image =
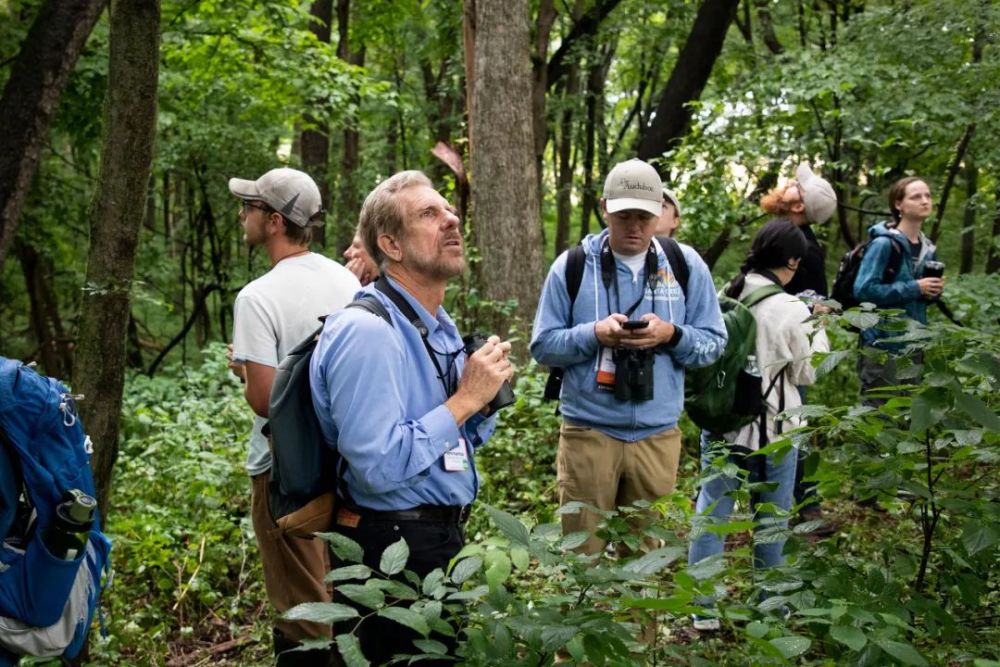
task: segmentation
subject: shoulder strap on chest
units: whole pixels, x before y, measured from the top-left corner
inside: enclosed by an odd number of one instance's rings
[[[753,291],[746,296],[740,299],[741,303],[748,308],[751,308],[767,298],[777,294],[785,294],[784,290],[779,285],[771,284],[759,288]]]
[[[570,311],[579,292],[582,281],[586,260],[586,254],[581,243],[568,250],[565,272],[565,280],[570,303]]]
[[[357,308],[373,314],[381,318],[388,324],[392,326],[391,320],[388,312],[379,300],[373,294],[365,294],[360,297],[346,306],[346,308]]]

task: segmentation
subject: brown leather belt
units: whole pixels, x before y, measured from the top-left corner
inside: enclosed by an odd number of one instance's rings
[[[402,510],[381,511],[355,506],[342,506],[341,512],[346,511],[371,520],[398,521],[411,521],[458,524],[462,525],[468,520],[471,510],[471,505],[457,506],[421,505],[410,509]],[[342,525],[357,525],[357,523],[344,521],[338,513],[338,523]]]

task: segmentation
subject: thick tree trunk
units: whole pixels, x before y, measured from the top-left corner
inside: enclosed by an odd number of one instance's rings
[[[142,221],[153,150],[156,114],[160,11],[158,0],[111,0],[109,74],[100,173],[91,212],[91,237],[73,377],[73,389],[86,397],[80,406],[81,416],[95,444],[93,464],[102,518],[107,514],[113,466],[117,457],[124,374],[126,332],[129,318],[129,294],[132,283],[138,234]]]
[[[483,252],[478,268],[479,283],[486,299],[499,302],[513,298],[517,300],[516,312],[524,326],[532,321],[543,277],[541,231],[538,186],[534,165],[534,144],[532,120],[532,72],[529,57],[528,0],[475,0],[475,24],[474,71],[470,122],[471,148],[471,215],[475,240]],[[495,332],[505,335],[510,322],[498,317],[493,323]],[[519,352],[527,351],[523,343]]]
[[[573,150],[574,140],[574,100],[579,91],[579,68],[574,66],[566,79],[563,110],[560,115],[558,147],[556,207],[557,215],[555,246],[555,254],[557,255],[567,248],[572,210],[571,196],[574,178]]]
[[[28,193],[39,162],[43,144],[54,116],[61,93],[95,23],[105,4],[105,0],[47,0],[40,10],[22,45],[0,97],[0,210],[0,269],[10,247]]]
[[[343,148],[340,167],[340,189],[337,208],[333,213],[333,219],[337,221],[336,235],[338,248],[345,247],[350,243],[361,204],[356,181],[356,174],[359,163],[360,137],[356,124],[357,119],[349,119],[342,136]],[[337,7],[338,33],[338,57],[345,62],[355,65],[364,65],[364,48],[355,52],[351,49],[349,28],[351,11],[351,0],[338,0]],[[353,94],[357,99],[359,94],[355,90]]]
[[[638,157],[645,160],[651,160],[659,157],[676,143],[683,136],[691,117],[689,103],[699,98],[723,46],[726,34],[737,9],[738,0],[702,0],[691,31],[674,67],[659,102],[654,119],[645,131],[639,144]]]
[[[14,241],[14,251],[20,262],[30,302],[30,321],[37,345],[38,357],[46,374],[53,377],[66,378],[70,376],[71,368],[70,342],[64,332],[58,309],[58,303],[52,283],[52,267],[50,262],[41,257],[35,248],[19,240]]]
[[[966,189],[966,200],[961,240],[961,246],[960,273],[968,273],[973,270],[975,251],[975,237],[976,213],[977,204],[975,199],[978,192],[978,169],[973,160],[968,160],[965,169]]]
[[[319,188],[324,207],[332,208],[328,172],[329,150],[329,127],[322,113],[319,118],[310,114],[305,114],[303,119],[307,127],[300,135],[300,147],[303,170],[312,176]],[[332,0],[314,0],[311,9],[313,19],[310,23],[310,29],[320,42],[329,43],[331,39]],[[314,228],[313,241],[322,249],[326,244],[326,225]]]

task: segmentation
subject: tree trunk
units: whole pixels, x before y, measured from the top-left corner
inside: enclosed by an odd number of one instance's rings
[[[124,378],[125,340],[130,311],[129,294],[132,283],[138,234],[145,209],[146,191],[152,160],[156,113],[160,13],[158,0],[111,0],[108,88],[99,179],[91,211],[91,237],[74,370],[73,389],[87,397],[80,405],[81,416],[95,444],[93,464],[102,520],[107,514],[113,466],[118,454],[119,425]]]
[[[317,117],[307,113],[302,119],[306,125],[300,136],[300,147],[303,170],[312,176],[319,188],[324,207],[332,210],[328,173],[329,147],[329,126],[325,119],[325,113]],[[329,43],[331,38],[332,0],[316,0],[312,3],[310,29],[320,43]],[[326,225],[314,228],[313,241],[321,248],[326,246]],[[313,102],[311,106],[316,107],[317,103]]]
[[[0,218],[0,270],[8,251],[41,156],[41,149],[54,116],[61,93],[95,23],[105,4],[105,0],[48,0],[40,10],[21,47],[0,97]]]
[[[579,68],[574,65],[566,78],[563,98],[564,102],[560,116],[558,146],[556,207],[557,211],[557,218],[555,244],[555,254],[557,255],[567,248],[572,208],[571,198],[574,176],[572,153],[574,141],[574,101],[579,92]]]
[[[30,304],[30,321],[37,345],[38,354],[42,367],[50,377],[69,378],[71,370],[70,342],[64,332],[58,310],[58,303],[52,283],[52,271],[51,262],[44,260],[33,246],[16,239],[13,247],[21,265]]]
[[[976,129],[976,122],[967,125],[958,143],[952,160],[947,169],[945,181],[938,199],[937,214],[929,236],[930,240],[936,243],[938,238],[952,187],[959,171],[963,160]]]
[[[474,72],[470,121],[471,151],[471,215],[475,240],[483,253],[478,268],[480,286],[486,299],[499,302],[513,298],[517,300],[516,312],[523,325],[532,322],[543,275],[538,182],[534,167],[534,142],[532,120],[532,74],[529,56],[528,0],[475,0]],[[495,332],[505,336],[510,321],[497,316],[492,323]],[[519,352],[526,353],[526,343],[522,342]]]
[[[639,146],[638,157],[648,161],[659,157],[676,143],[684,134],[691,116],[689,103],[699,98],[724,44],[725,37],[738,5],[738,0],[702,0],[691,31],[662,94],[653,121],[643,133]]]
[[[1000,271],[1000,179],[997,179],[997,184],[994,195],[994,213],[992,230],[985,268],[986,274],[991,274]]]
[[[960,273],[970,273],[973,269],[975,250],[975,233],[978,184],[978,168],[972,160],[968,160],[965,168],[966,190],[967,196],[965,206],[961,240],[961,246]]]
[[[356,175],[359,163],[360,136],[357,127],[357,118],[349,118],[342,133],[343,149],[340,167],[340,175],[341,179],[338,205],[334,213],[334,219],[338,221],[336,232],[337,248],[344,247],[350,243],[361,204],[357,190]],[[351,0],[338,0],[337,7],[338,31],[338,57],[345,62],[355,65],[362,65],[364,61],[364,48],[356,52],[351,50],[349,25],[351,10]],[[351,94],[358,100],[359,96],[356,90]]]

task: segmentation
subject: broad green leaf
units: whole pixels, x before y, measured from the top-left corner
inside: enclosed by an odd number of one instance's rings
[[[390,597],[403,600],[417,600],[420,596],[416,589],[400,581],[395,580],[375,579],[367,582],[367,585],[377,588],[383,591]]]
[[[564,537],[559,544],[559,548],[566,551],[570,551],[576,549],[589,539],[589,533],[585,531],[578,531],[569,534]]]
[[[410,609],[395,606],[391,606],[379,610],[378,615],[382,617],[388,618],[417,632],[425,637],[430,633],[428,623],[422,615]]]
[[[948,406],[937,396],[935,391],[925,391],[924,393],[913,397],[911,408],[911,431],[917,433],[925,431],[943,418]]]
[[[867,643],[867,639],[863,631],[853,626],[839,625],[835,625],[830,627],[830,634],[831,638],[853,650],[858,651],[862,650]]]
[[[855,353],[855,350],[835,350],[825,355],[816,370],[816,376],[817,380],[831,372],[841,361]]]
[[[336,636],[336,643],[340,654],[343,658],[347,667],[370,667],[370,663],[363,655],[358,639],[352,634],[347,633]]]
[[[494,557],[485,572],[485,577],[490,588],[497,588],[509,577],[512,571],[511,560],[504,554],[499,554],[499,557]]]
[[[570,625],[547,625],[542,628],[541,632],[542,650],[548,653],[552,653],[561,648],[571,641],[577,633],[577,628]]]
[[[843,313],[843,319],[847,321],[850,325],[860,329],[867,329],[876,326],[879,322],[880,316],[875,313],[851,309]]]
[[[372,586],[365,586],[354,584],[343,584],[336,587],[338,594],[342,595],[363,606],[373,609],[377,609],[385,604],[385,596],[383,592],[377,588]]]
[[[328,583],[332,582],[356,579],[367,579],[371,574],[371,569],[363,564],[347,566],[334,569],[327,573],[323,580]]]
[[[426,654],[430,654],[438,656],[442,656],[447,654],[447,647],[442,643],[436,640],[418,639],[413,642],[416,647]]]
[[[665,547],[657,549],[645,554],[639,558],[629,562],[622,568],[624,572],[634,573],[640,576],[646,576],[654,574],[660,571],[679,558],[687,551],[681,547]]]
[[[480,585],[470,590],[453,593],[447,596],[447,600],[452,601],[477,600],[482,598],[489,594],[490,590],[488,586],[484,585]]]
[[[527,550],[521,547],[515,547],[510,550],[510,557],[515,567],[522,572],[528,569],[530,563],[529,554]]]
[[[524,546],[529,546],[529,533],[527,528],[519,520],[509,513],[499,510],[488,505],[484,506],[493,521],[503,534],[514,543]]]
[[[959,408],[983,426],[995,432],[1000,431],[1000,418],[980,399],[972,395],[960,392],[955,395],[955,403]]]
[[[761,639],[765,637],[769,631],[770,627],[768,624],[758,621],[754,621],[746,626],[746,634],[751,637]]]
[[[916,667],[928,667],[928,663],[912,645],[904,643],[887,640],[876,640],[876,644],[884,651],[904,664]]]
[[[961,538],[963,544],[970,555],[974,555],[979,552],[991,547],[1000,540],[1000,528],[995,524],[991,524],[981,523],[977,521],[967,521],[964,526]]]
[[[316,536],[324,540],[329,543],[332,550],[337,557],[342,560],[357,563],[361,563],[363,559],[363,549],[358,543],[338,533],[316,533]]]
[[[454,583],[459,584],[463,583],[476,573],[481,567],[483,562],[481,558],[474,556],[457,562],[451,573],[451,579]]]
[[[387,547],[381,555],[380,564],[380,571],[389,576],[399,573],[403,570],[409,557],[409,548],[404,539],[401,539]]]
[[[422,583],[422,590],[424,595],[429,596],[433,595],[437,588],[443,584],[445,575],[442,569],[438,568],[429,573],[424,579]]]
[[[311,602],[297,605],[282,614],[282,619],[293,621],[304,620],[331,625],[338,622],[360,616],[359,612],[352,607],[343,604],[327,602]]]
[[[779,650],[784,658],[788,659],[800,655],[806,652],[811,645],[811,640],[806,637],[791,635],[770,640],[770,644]]]

